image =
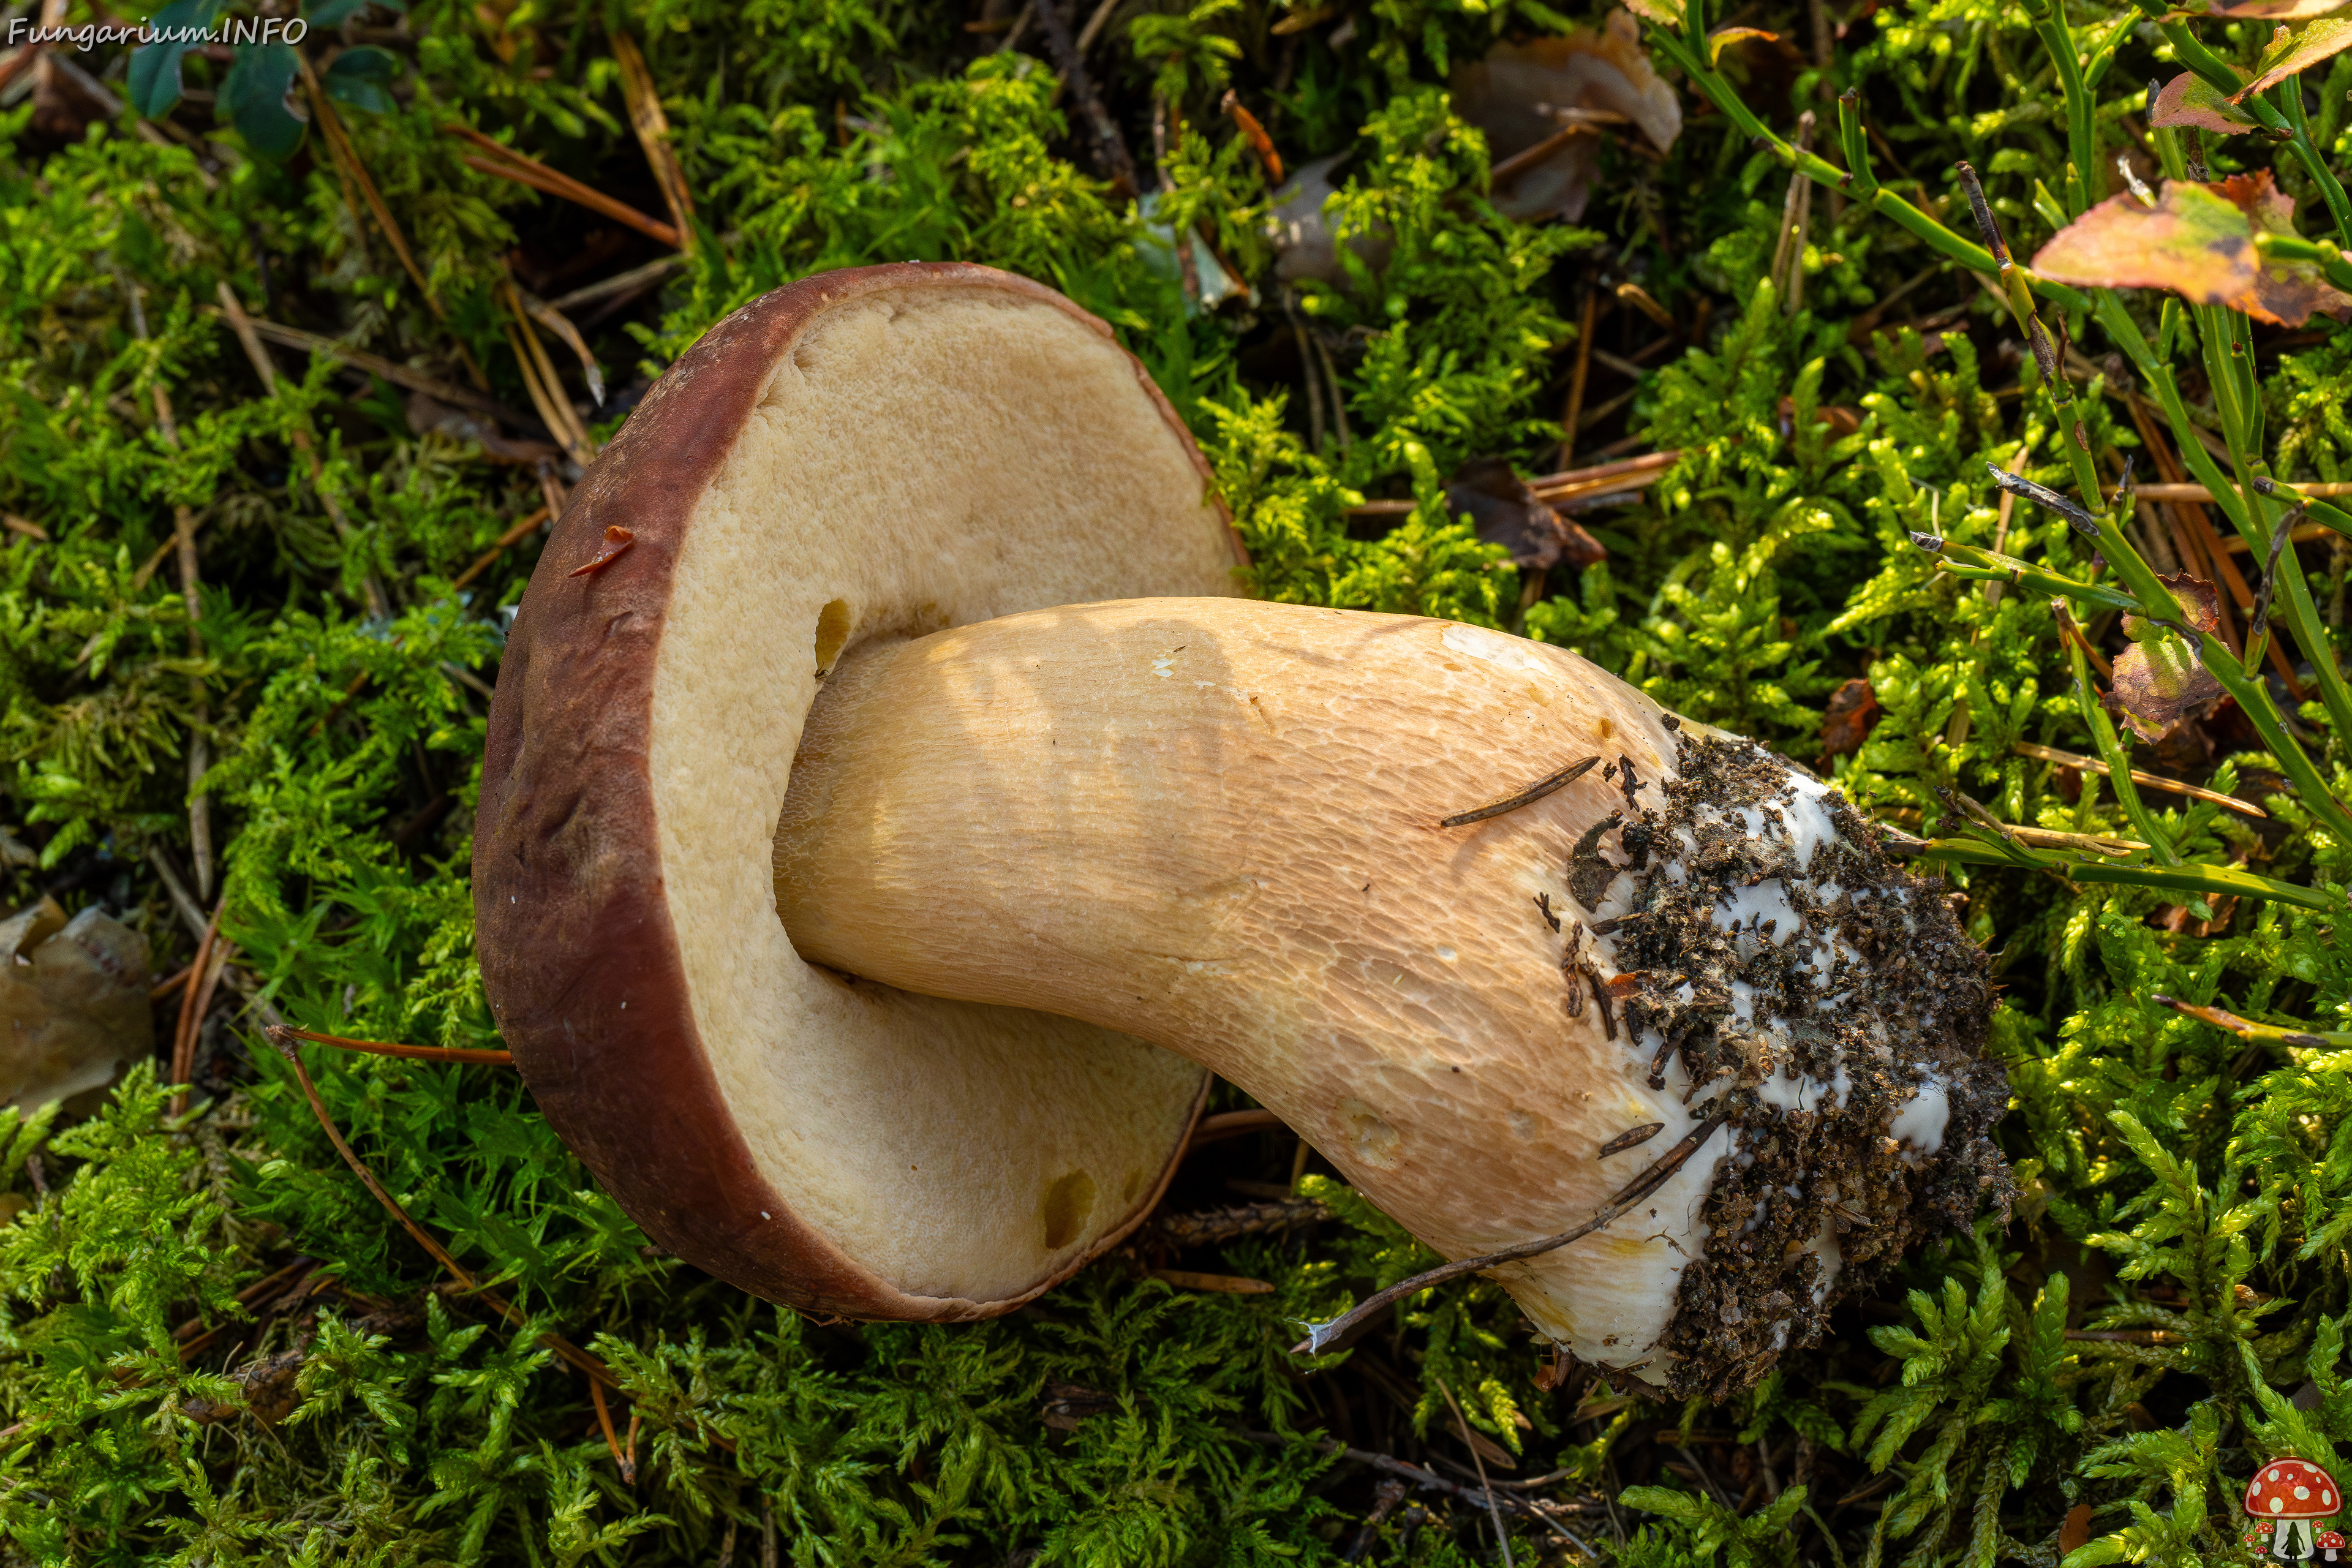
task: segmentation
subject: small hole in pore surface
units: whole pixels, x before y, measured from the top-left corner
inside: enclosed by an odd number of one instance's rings
[[[1041,1207],[1046,1250],[1058,1250],[1076,1239],[1083,1229],[1096,1201],[1096,1186],[1089,1173],[1081,1168],[1059,1177],[1047,1188]]]
[[[822,675],[829,671],[848,638],[852,622],[850,607],[845,600],[835,599],[825,604],[820,611],[815,628],[814,651],[817,674]]]

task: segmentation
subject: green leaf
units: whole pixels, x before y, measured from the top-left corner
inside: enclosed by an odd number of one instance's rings
[[[154,119],[168,113],[182,99],[181,60],[197,40],[164,35],[200,33],[209,27],[218,9],[218,0],[175,0],[153,15],[148,24],[159,40],[134,47],[129,62],[126,86],[132,109],[144,118]]]
[[[388,89],[398,74],[399,61],[390,51],[371,45],[342,50],[324,72],[323,86],[330,98],[371,113],[391,113],[397,106]]]
[[[280,42],[263,46],[239,48],[220,91],[219,107],[257,156],[274,163],[284,163],[300,147],[306,130],[306,121],[293,111],[290,96],[299,68],[294,48]]]

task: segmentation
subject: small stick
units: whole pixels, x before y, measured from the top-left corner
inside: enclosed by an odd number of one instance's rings
[[[1465,1500],[1486,1500],[1476,1489],[1448,1479],[1433,1471],[1381,1453],[1354,1447],[1326,1438],[1311,1445],[1319,1452],[1332,1454],[1412,1483],[1420,1489]],[[1552,1512],[1597,1511],[1599,1504],[1563,1504],[1539,1499],[1498,1495],[1495,1499],[1507,1512],[1544,1521]],[[1269,1433],[1243,1432],[1236,1435],[1264,1447],[1292,1447],[1299,1439]]]
[[[206,921],[189,968],[173,1038],[171,1082],[183,1086],[192,1072],[194,1042],[201,1025],[198,993],[210,991],[203,983],[227,897],[225,892]],[[174,1094],[170,1114],[176,1117],[185,1110],[185,1090]]]
[[[1559,462],[1563,470],[1570,468],[1580,424],[1591,363],[1593,335],[1597,321],[1598,289],[1588,286],[1580,310],[1577,355],[1572,373],[1569,395],[1563,413]]]
[[[551,516],[551,508],[543,503],[539,509],[499,536],[495,542],[451,584],[452,591],[464,588],[495,563],[504,552],[536,529]]]
[[[1581,1225],[1562,1233],[1507,1247],[1491,1253],[1443,1265],[1381,1290],[1330,1321],[1304,1323],[1308,1337],[1290,1350],[1296,1355],[1317,1353],[1322,1346],[1391,1303],[1458,1278],[1555,1250],[1609,1225],[1623,1212],[1659,1189],[1727,1122],[1727,1113],[1717,1112],[1705,1120]]]
[[[1652,1122],[1630,1129],[1611,1139],[1599,1149],[1599,1157],[1604,1158],[1636,1147],[1649,1141],[1664,1129],[1664,1122]]]
[[[2252,817],[2267,818],[2267,812],[2258,805],[2239,798],[2134,768],[2129,773],[2134,783],[2210,802]],[[2107,776],[2111,771],[2102,760],[2034,743],[2020,742],[2012,748],[2018,754]]]
[[[1072,98],[1096,142],[1097,156],[1105,172],[1131,191],[1141,191],[1135,165],[1116,122],[1106,113],[1079,50],[1055,0],[1034,0],[1036,17],[1045,30],[1051,53]],[[1189,247],[1179,246],[1180,258],[1189,253]]]
[[[631,122],[670,215],[678,249],[690,252],[695,247],[693,201],[671,142],[671,131],[646,60],[635,40],[626,33],[614,32],[611,41]]]
[[[317,1119],[345,1163],[423,1248],[457,1279],[462,1288],[474,1294],[510,1323],[520,1327],[528,1321],[525,1314],[483,1287],[392,1197],[347,1143],[329,1114],[300,1058],[292,1029],[269,1035],[271,1042],[289,1064]],[[618,1390],[618,1384],[608,1366],[600,1359],[553,1333],[541,1333],[539,1342],[584,1375]]]
[[[1471,1440],[1474,1435],[1448,1385],[1443,1378],[1433,1376],[1455,1420],[1465,1434],[1465,1445],[1470,1450],[1475,1472],[1500,1544],[1505,1568],[1515,1568],[1511,1551],[1493,1487],[1486,1475],[1476,1443]]]
[[[1580,777],[1601,761],[1596,754],[1574,763],[1511,796],[1475,809],[1443,818],[1438,825],[1441,828],[1466,826],[1514,811],[1538,801]]]
[[[2339,1047],[2352,1043],[2352,1033],[2320,1033],[2294,1030],[2244,1019],[2221,1007],[2188,1004],[2163,993],[2154,993],[2151,1001],[2250,1041],[2282,1044],[2305,1048]]]
[[[537,160],[470,127],[451,121],[442,127],[445,133],[462,139],[484,150],[488,157],[466,156],[463,161],[470,167],[572,202],[633,228],[663,244],[677,249],[683,242],[677,229],[587,186]],[[666,271],[677,263],[674,258],[651,264],[659,271]]]
[[[1664,1069],[1682,1040],[1682,1037],[1672,1037],[1664,1041],[1649,1065],[1646,1080],[1653,1089],[1663,1089]],[[1612,1148],[1603,1148],[1603,1155],[1612,1152]]]
[[[594,1411],[604,1436],[618,1468],[622,1469],[625,1481],[634,1482],[634,1465],[624,1452],[611,1415],[602,1382],[591,1378],[590,1386]]]
[[[622,1476],[626,1483],[634,1485],[636,1475],[636,1443],[640,1426],[640,1413],[633,1403],[622,1465]],[[598,1386],[592,1382],[592,1387]]]
[[[446,1060],[463,1064],[512,1066],[511,1052],[501,1050],[429,1047],[362,1040],[282,1026],[270,1026],[264,1031],[281,1050],[287,1048],[281,1037],[326,1045],[358,1053],[414,1059]]]

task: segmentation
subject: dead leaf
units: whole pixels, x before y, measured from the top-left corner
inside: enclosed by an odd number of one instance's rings
[[[1822,735],[1824,760],[1858,752],[1867,738],[1870,730],[1883,715],[1872,685],[1866,679],[1857,678],[1846,680],[1831,698],[1824,710]]]
[[[2252,92],[2263,91],[2352,47],[2352,19],[2313,21],[2298,31],[2281,24],[2255,66],[2255,77],[2230,99],[2232,103],[2242,103]]]
[[[1554,509],[1538,499],[1507,460],[1487,457],[1464,463],[1445,493],[1449,514],[1468,514],[1480,541],[1505,546],[1516,564],[1535,571],[1563,563],[1582,568],[1607,558],[1607,550],[1583,528],[1562,518]]]
[[[2126,616],[2121,625],[2131,644],[2114,661],[2114,686],[2104,705],[2120,715],[2141,740],[2154,742],[2182,718],[2192,717],[2222,696],[2222,688],[2200,661],[2185,640],[2141,617]],[[2173,591],[2189,618],[2189,626],[2208,639],[2208,646],[2219,647],[2220,599],[2212,584],[2186,573],[2158,579]]]
[[[2163,86],[2151,110],[2150,124],[2162,128],[2190,127],[2226,136],[2257,128],[2254,121],[2194,72],[2183,72]]]
[[[1685,20],[1685,12],[1682,6],[1672,0],[1625,0],[1628,8],[1640,16],[1658,26],[1679,28]]]
[[[246,1410],[266,1426],[274,1426],[291,1415],[299,1403],[299,1375],[305,1360],[305,1352],[296,1349],[241,1366],[226,1375],[244,1391],[243,1405],[200,1397],[186,1400],[180,1412],[199,1424],[212,1425]]]
[[[1277,251],[1274,275],[1282,281],[1319,281],[1338,287],[1346,281],[1332,221],[1325,208],[1337,189],[1328,177],[1346,155],[1336,154],[1297,167],[1290,182],[1276,193],[1266,230]],[[1393,244],[1385,232],[1356,236],[1349,241],[1350,248],[1370,269],[1377,270],[1385,264]]]
[[[2059,1532],[2058,1550],[2062,1555],[2074,1552],[2089,1542],[2094,1510],[2090,1504],[2075,1504],[2065,1515]]]
[[[1679,100],[1672,86],[1658,77],[1642,46],[1633,15],[1618,9],[1599,32],[1582,28],[1523,45],[1499,44],[1482,59],[1455,68],[1450,80],[1454,110],[1485,132],[1495,163],[1533,147],[1561,129],[1547,110],[1605,110],[1623,115],[1660,151],[1671,148],[1683,123]],[[1599,170],[1600,137],[1580,134],[1493,193],[1496,210],[1522,220],[1556,216],[1571,223],[1581,217]]]
[[[123,1066],[152,1052],[153,1040],[146,938],[92,907],[68,920],[55,900],[46,899],[0,924],[0,1103],[14,1102],[21,1112],[105,1086]]]
[[[2207,184],[2168,180],[2153,209],[2127,192],[2105,201],[2059,232],[2033,258],[2034,271],[2057,282],[2095,287],[2168,289],[2197,303],[2227,305],[2273,324],[2300,327],[2316,311],[2343,320],[2352,315],[2352,298],[2326,283],[2315,265],[2263,259],[2252,243],[2256,232],[2293,235],[2294,199],[2277,191],[2269,170]]]

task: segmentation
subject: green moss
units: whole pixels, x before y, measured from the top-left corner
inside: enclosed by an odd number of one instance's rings
[[[193,1113],[142,1064],[90,1120],[0,1118],[0,1531],[11,1563],[1297,1563],[1340,1560],[1380,1500],[1321,1434],[1466,1478],[1447,1394],[1543,1496],[1589,1500],[1572,1540],[1521,1520],[1517,1562],[2057,1563],[2061,1521],[2087,1505],[2093,1543],[2074,1561],[2222,1562],[2237,1486],[2259,1458],[2287,1452],[2339,1468],[2351,1423],[2352,1052],[2247,1041],[2161,1006],[2154,996],[2326,1031],[2348,996],[2339,920],[2243,902],[2202,927],[2154,891],[1955,865],[1966,928],[1992,955],[2016,1217],[1931,1247],[1722,1407],[1545,1390],[1543,1358],[1498,1289],[1483,1281],[1410,1301],[1355,1350],[1294,1361],[1295,1321],[1329,1314],[1433,1261],[1381,1214],[1310,1163],[1304,1188],[1335,1216],[1173,1260],[1266,1282],[1255,1295],[1177,1290],[1108,1260],[1033,1309],[959,1327],[816,1322],[760,1304],[647,1247],[548,1131],[510,1074],[373,1058],[316,1059],[335,1122],[392,1194],[528,1318],[520,1328],[441,1283],[336,1154],[257,1024],[496,1046],[473,959],[467,880],[485,703],[529,535],[457,591],[451,584],[541,502],[531,468],[498,461],[406,390],[283,352],[267,391],[215,310],[224,283],[250,311],[529,407],[494,292],[509,265],[550,297],[655,254],[467,161],[459,119],[651,213],[662,212],[620,93],[609,34],[643,45],[698,206],[693,258],[638,304],[575,312],[623,396],[742,301],[814,269],[908,258],[982,259],[1050,281],[1115,324],[1199,436],[1270,596],[1514,626],[1524,580],[1443,492],[1465,459],[1554,467],[1584,289],[1633,279],[1687,328],[1636,384],[1608,363],[1662,335],[1628,306],[1602,315],[1587,407],[1633,395],[1577,450],[1682,452],[1643,500],[1580,514],[1608,562],[1555,573],[1523,620],[1694,715],[1822,762],[1821,707],[1865,676],[1882,715],[1864,743],[1827,761],[1864,811],[1932,833],[1939,787],[2066,832],[2130,833],[2110,785],[2063,777],[2019,744],[2091,750],[2054,624],[2038,601],[1938,573],[1911,531],[2003,550],[2081,577],[2091,557],[2063,522],[2018,505],[2004,518],[1986,465],[2064,486],[2060,429],[2014,327],[1919,238],[1816,189],[1798,310],[1774,275],[1787,176],[1723,111],[1687,125],[1662,161],[1613,140],[1582,227],[1520,224],[1489,204],[1488,153],[1448,101],[1447,71],[1499,37],[1598,15],[1381,0],[1276,33],[1318,14],[1128,1],[1111,12],[1094,68],[1149,175],[1154,97],[1173,125],[1150,223],[1113,192],[1033,29],[992,53],[964,9],[861,0],[390,8],[362,14],[396,59],[390,110],[342,105],[343,121],[433,290],[428,303],[310,129],[284,163],[252,157],[199,101],[143,137],[128,120],[77,128],[46,93],[0,112],[0,895],[106,903],[143,929],[165,973],[194,933],[156,867],[191,885],[194,749],[236,974],[203,1037]],[[2068,123],[2025,12],[1923,0],[1849,19],[1830,86],[1855,85],[1884,139],[1877,176],[1964,220],[1941,172],[1964,154],[2029,256],[2044,235],[2033,183],[2063,187]],[[2263,823],[2170,793],[2145,800],[2183,857],[2333,886],[2347,859],[2243,732],[2221,731],[2212,789],[2262,795]],[[1284,290],[1271,273],[1266,173],[1218,109],[1229,83],[1293,165],[1346,153],[1330,216],[1387,258]],[[2342,338],[2256,346],[2277,472],[2336,479],[2351,438]],[[1806,106],[1828,110],[1803,6],[1729,17],[1809,46],[1795,67],[1765,45],[1723,54],[1749,106],[1785,132]],[[1486,1510],[1427,1491],[1360,1538],[1382,1561],[1494,1560]],[[2074,13],[2088,50],[2122,40],[2098,118],[2105,158],[2141,110],[2117,88],[2173,68],[2116,17]],[[2079,386],[2103,474],[2139,450],[2099,329],[2068,323],[2097,375]],[[1206,1206],[1227,1179],[1282,1181],[1287,1138],[1236,1140],[1187,1164],[1176,1202]],[[1255,300],[1195,309],[1166,236],[1202,230]],[[619,1383],[625,1480],[586,1387],[539,1339],[591,1346]],[[184,508],[202,558],[195,639],[170,541]],[[2327,778],[2352,787],[2317,704],[2301,710]],[[2343,562],[2304,552],[2333,636]],[[2313,122],[2323,147],[2341,135],[2339,61]],[[2209,149],[2217,170],[2270,156],[2252,137]],[[2278,163],[2308,220],[2324,210],[2306,171]],[[185,62],[198,92],[222,86],[212,60]]]

